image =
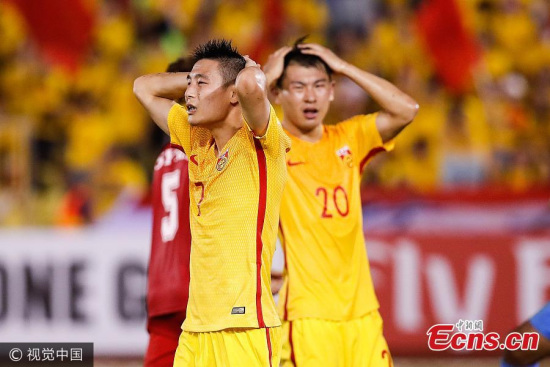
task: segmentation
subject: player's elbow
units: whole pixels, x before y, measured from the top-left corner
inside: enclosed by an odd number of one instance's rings
[[[138,99],[142,100],[142,98],[145,94],[146,90],[145,85],[146,85],[145,80],[145,76],[140,76],[134,80],[133,88],[133,92],[136,96]]]
[[[133,92],[136,97],[141,104],[148,110],[151,104],[154,99],[154,95],[151,92],[149,88],[147,76],[141,76],[134,80]]]
[[[238,93],[240,97],[266,96],[266,78],[264,73],[258,68],[244,68],[239,74],[236,80],[235,85]]]
[[[409,97],[408,100],[405,105],[404,112],[404,116],[408,123],[412,122],[418,113],[420,107],[418,103],[413,99]]]
[[[419,109],[419,105],[414,99],[410,98],[408,98],[401,110],[399,115],[399,119],[402,126],[403,127],[404,127],[411,123],[414,119],[418,113]]]

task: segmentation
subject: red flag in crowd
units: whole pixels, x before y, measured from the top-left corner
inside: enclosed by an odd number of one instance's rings
[[[76,71],[83,60],[92,42],[92,35],[95,18],[92,8],[82,0],[9,0],[21,13],[26,22],[30,35],[48,61],[61,66],[65,69],[72,72]]]
[[[258,39],[251,53],[251,57],[255,60],[266,60],[270,54],[280,45],[280,37],[284,28],[285,18],[282,1],[276,0],[263,0],[263,24],[261,36]]]
[[[467,28],[458,5],[455,0],[423,0],[420,5],[417,13],[416,24],[421,38],[434,64],[435,70],[438,76],[451,93],[460,94],[467,91],[472,86],[472,68],[480,56],[480,48],[474,35]]]

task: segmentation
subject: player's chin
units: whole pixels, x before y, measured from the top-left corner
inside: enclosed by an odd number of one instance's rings
[[[201,124],[200,118],[196,118],[198,117],[195,115],[189,115],[188,117],[188,121],[191,126],[197,126]]]
[[[301,122],[302,128],[305,130],[309,130],[316,127],[321,124],[322,124],[322,119],[318,118],[320,117],[310,118],[306,118],[304,117]]]

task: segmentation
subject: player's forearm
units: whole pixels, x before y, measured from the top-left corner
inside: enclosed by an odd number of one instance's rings
[[[278,79],[281,75],[276,73],[275,71],[269,70],[264,70],[266,81],[266,86],[268,89],[271,88],[275,87],[276,83]]]
[[[381,78],[360,69],[350,64],[346,63],[340,73],[351,79],[369,94],[382,108],[385,112],[392,116],[396,123],[405,125],[413,120],[417,113],[419,107],[417,102],[408,95],[400,90],[393,84]]]
[[[139,100],[155,97],[169,99],[175,101],[183,97],[186,89],[187,89],[187,77],[188,73],[159,73],[155,74],[148,74],[137,78],[134,83],[134,92]]]
[[[248,103],[251,100],[264,97],[267,95],[266,90],[266,75],[257,67],[245,67],[238,75],[235,83],[238,96],[240,102]]]
[[[243,115],[252,130],[257,134],[264,134],[269,117],[269,103],[267,97],[266,77],[259,67],[253,66],[244,68],[238,75],[235,83],[238,99],[241,106]]]
[[[278,79],[281,75],[274,72],[270,70],[264,70],[266,81],[267,95],[270,102],[270,103],[274,104],[275,102],[275,96],[273,93],[274,88],[276,87],[276,83]]]
[[[152,119],[166,134],[169,134],[168,119],[168,115],[171,108],[176,101],[183,97],[187,86],[187,73],[164,73],[160,74],[152,74],[141,76],[135,80],[133,89],[134,93],[140,102],[145,108]]]

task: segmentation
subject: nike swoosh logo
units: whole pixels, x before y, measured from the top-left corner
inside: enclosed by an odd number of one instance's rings
[[[304,164],[306,163],[301,161],[295,162],[293,162],[289,160],[290,161],[287,161],[288,166],[294,166]]]
[[[189,158],[194,164],[198,166],[198,162],[196,160],[196,156],[198,155],[191,155]]]

